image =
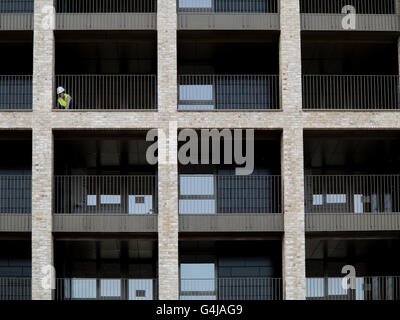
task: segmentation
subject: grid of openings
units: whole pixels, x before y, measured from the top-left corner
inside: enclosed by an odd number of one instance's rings
[[[212,13],[210,12],[221,13],[278,13],[278,4],[277,0],[177,0],[178,11],[185,12],[205,12]]]
[[[300,0],[300,9],[301,13],[322,13],[335,14],[346,13],[350,9],[346,6],[350,6],[355,7],[356,13],[363,14],[396,14],[396,5],[395,0],[378,0],[380,1],[372,0],[323,0],[325,1],[317,0]]]
[[[10,75],[0,75],[0,110],[13,110],[28,109],[32,109],[32,76]]]
[[[34,0],[1,0],[0,3],[0,13],[31,13],[33,12],[34,4]]]
[[[151,13],[156,11],[157,0],[56,0],[56,11],[60,13],[131,13],[135,12],[142,13]]]

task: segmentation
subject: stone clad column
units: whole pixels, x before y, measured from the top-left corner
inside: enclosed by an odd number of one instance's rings
[[[52,207],[53,150],[53,140],[52,131],[48,120],[53,104],[54,55],[53,6],[53,0],[35,0],[34,5],[33,82],[33,118],[34,116],[32,135],[32,299],[39,300],[52,300],[52,293],[51,286],[46,286],[46,273],[48,278],[50,274],[48,273],[53,265]]]
[[[158,51],[158,110],[162,125],[157,129],[165,134],[159,136],[158,192],[159,196],[158,231],[159,255],[159,299],[174,300],[179,299],[179,267],[178,244],[179,223],[178,214],[178,176],[177,153],[177,129],[176,125],[177,113],[177,25],[176,0],[159,0],[157,5]],[[166,157],[165,161],[161,161],[162,152]]]
[[[305,257],[304,208],[304,172],[303,149],[302,106],[301,41],[299,0],[280,0],[280,18],[281,24],[280,47],[280,84],[281,104],[284,114],[288,114],[288,120],[283,129],[282,137],[281,158],[283,190],[284,235],[282,245],[282,257],[284,288],[284,298],[289,300],[300,299],[305,299]]]

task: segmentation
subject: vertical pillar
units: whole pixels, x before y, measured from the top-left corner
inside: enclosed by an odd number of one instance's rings
[[[34,117],[32,135],[32,299],[39,300],[52,300],[52,291],[50,286],[46,286],[46,277],[48,280],[50,269],[53,265],[52,209],[53,148],[53,141],[52,130],[47,121],[53,106],[54,50],[54,15],[53,0],[35,0],[34,6],[33,81],[33,113]]]
[[[158,110],[162,124],[159,130],[159,153],[158,176],[159,208],[158,220],[159,268],[159,299],[179,300],[179,267],[178,244],[179,223],[178,214],[178,176],[177,153],[177,127],[176,123],[177,115],[177,25],[176,0],[159,0],[157,5],[158,57]]]
[[[396,5],[395,9],[397,11],[394,13],[399,14],[400,14],[400,0],[396,0],[396,1],[395,7]]]
[[[283,186],[284,237],[282,244],[283,248],[282,252],[284,289],[284,295],[287,300],[300,300],[305,299],[305,257],[304,210],[304,173],[303,150],[303,131],[301,119],[302,107],[301,38],[299,0],[280,0],[280,9],[281,32],[280,39],[280,84],[281,104],[283,112],[289,115],[288,120],[283,129],[282,138],[282,148],[281,159]]]

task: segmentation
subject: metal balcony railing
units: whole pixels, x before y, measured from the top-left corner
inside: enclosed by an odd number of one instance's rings
[[[146,175],[141,176],[55,176],[54,181],[55,190],[54,193],[54,202],[55,213],[64,214],[148,214],[157,213],[157,187],[156,176]]]
[[[3,174],[0,178],[0,214],[31,214],[31,201],[32,197],[31,192],[31,176],[5,176]]]
[[[180,75],[178,80],[179,84],[178,102],[180,110],[235,110],[239,109],[243,110],[272,109],[279,109],[279,75]]]
[[[33,13],[34,5],[34,0],[1,0],[0,3],[0,14],[3,13]]]
[[[193,175],[181,174],[179,180],[179,214],[250,214],[281,213],[281,177],[274,175],[255,176],[203,175]]]
[[[156,300],[158,296],[157,293],[157,279],[128,279],[84,278],[60,278],[56,280],[55,300],[60,300]]]
[[[56,9],[57,13],[136,13],[149,13],[156,12],[157,6],[157,0],[56,0]]]
[[[144,110],[157,109],[157,79],[155,75],[56,75],[56,81],[57,87],[62,86],[72,98],[72,102],[69,109],[82,110],[133,110]],[[56,109],[65,109],[61,107],[56,98]]]
[[[343,286],[343,278],[337,277],[313,278],[306,278],[306,296],[308,300],[400,300],[400,276],[377,276],[375,277],[357,277],[354,282],[354,287],[347,289],[347,286]],[[349,280],[344,284],[350,284]]]
[[[15,278],[8,277],[4,278],[0,278],[0,300],[31,300],[31,278]]]
[[[245,278],[225,278],[203,279],[180,279],[180,299],[183,300],[282,300],[283,282],[281,278],[264,278],[249,277]]]
[[[372,0],[323,0],[325,1],[317,0],[300,0],[300,9],[301,13],[318,13],[337,14],[341,14],[344,7],[350,5],[356,9],[356,13],[361,14],[395,14],[396,10],[395,1],[391,0],[378,0],[380,1]]]
[[[305,207],[306,213],[353,213],[357,214],[368,213],[400,213],[400,175],[315,175],[315,176],[305,176]]]
[[[11,110],[28,109],[32,109],[32,76],[18,75],[0,75],[0,110]]]
[[[178,12],[187,12],[210,13],[278,13],[278,5],[277,0],[177,0],[177,4]]]
[[[368,109],[387,110],[400,108],[399,99],[400,92],[399,83],[399,77],[394,75],[303,75],[303,109],[360,109],[358,110]]]

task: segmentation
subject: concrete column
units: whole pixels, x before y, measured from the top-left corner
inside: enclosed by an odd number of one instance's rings
[[[304,222],[304,174],[303,151],[303,132],[301,116],[302,110],[301,37],[299,0],[280,0],[281,31],[280,40],[280,85],[281,105],[284,113],[288,116],[288,120],[283,129],[282,142],[281,164],[282,168],[283,192],[284,235],[282,244],[283,248],[282,253],[283,264],[284,295],[287,300],[305,299],[305,245]]]
[[[302,98],[301,43],[300,16],[299,0],[280,0],[280,16],[281,30],[279,48],[280,76],[280,90],[281,104],[283,111],[298,113],[302,111]]]
[[[400,0],[396,0],[396,14],[400,14]]]
[[[49,279],[50,273],[50,267],[53,266],[53,247],[52,224],[52,188],[53,166],[53,143],[52,130],[43,124],[43,128],[35,127],[32,133],[32,231],[32,299],[37,300],[48,300],[52,299],[52,290],[42,285],[44,279]]]
[[[159,130],[159,145],[158,184],[159,203],[158,226],[159,260],[159,299],[174,300],[179,299],[179,267],[178,244],[179,221],[178,216],[178,176],[177,153],[177,129],[176,125],[177,113],[177,25],[176,0],[159,0],[157,8],[158,48],[158,110],[161,120]]]
[[[284,128],[282,136],[282,148],[281,159],[283,186],[283,202],[284,224],[284,231],[282,255],[284,290],[285,299],[290,300],[300,300],[305,299],[305,233],[304,226],[305,222],[304,209],[304,176],[303,153],[303,128]]]
[[[52,21],[54,17],[52,0],[35,0],[34,9],[34,33],[33,74],[33,125],[32,136],[32,299],[39,300],[47,300],[52,299],[52,293],[51,286],[46,286],[46,279],[50,276],[49,272],[53,264],[52,210],[53,149],[53,141],[52,130],[47,119],[53,106],[54,90],[53,86],[54,72],[54,34]]]

